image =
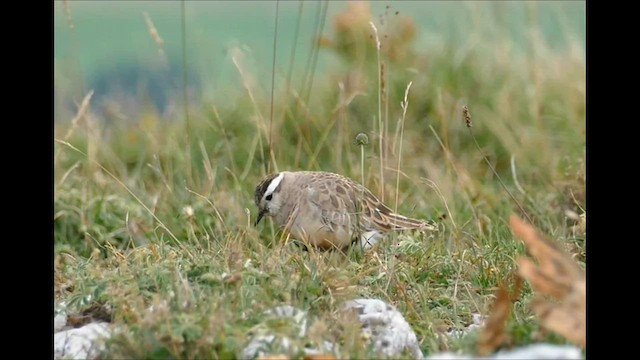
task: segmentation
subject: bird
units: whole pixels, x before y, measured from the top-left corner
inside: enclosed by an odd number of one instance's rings
[[[292,237],[321,250],[339,249],[344,250],[357,243],[364,249],[370,248],[387,234],[393,231],[414,229],[422,231],[436,230],[436,226],[426,221],[411,218],[395,213],[364,186],[344,176],[332,172],[316,171],[284,171],[270,174],[263,178],[255,188],[255,203],[258,208],[258,214],[254,225],[257,226],[265,215],[269,216],[280,228],[284,228]]]

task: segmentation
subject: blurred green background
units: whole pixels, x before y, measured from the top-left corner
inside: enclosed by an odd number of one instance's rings
[[[239,76],[229,56],[229,49],[238,46],[248,52],[258,86],[267,91],[271,85],[272,64],[276,10],[276,1],[115,1],[54,1],[54,57],[56,120],[69,120],[86,92],[92,88],[95,92],[93,103],[99,105],[103,96],[117,92],[121,93],[120,101],[134,102],[142,97],[136,90],[143,82],[149,87],[151,100],[158,107],[167,109],[173,93],[182,91],[182,51],[184,34],[190,93],[197,98],[213,99],[227,96],[240,86]],[[442,1],[375,1],[371,3],[371,14],[377,19],[387,12],[409,15],[416,24],[415,48],[427,54],[447,48],[489,47],[501,37],[511,37],[513,48],[509,50],[512,54],[527,50],[529,32],[534,28],[540,30],[544,41],[553,49],[563,50],[569,44],[581,44],[581,53],[585,52],[585,2],[575,1],[534,2],[516,1],[478,1],[464,2]],[[290,67],[293,71],[292,84],[301,84],[303,72],[310,58],[318,21],[324,22],[322,34],[332,33],[333,18],[347,5],[347,1],[280,1],[279,6],[276,70],[276,84],[285,79]],[[327,70],[340,65],[339,60],[332,52],[320,50],[317,61],[316,76],[322,76]],[[145,17],[151,20],[163,42],[161,46],[152,38]],[[295,45],[295,57],[292,65],[291,53]],[[123,111],[134,111],[135,104]],[[183,15],[186,31],[182,33]],[[326,17],[322,11],[326,5]]]
[[[478,313],[486,315],[499,287],[508,283],[526,249],[514,236],[507,221],[512,213],[523,216],[586,267],[586,4],[578,1],[471,1],[467,2],[399,1],[360,3],[337,1],[187,1],[55,1],[54,62],[55,145],[54,162],[55,304],[68,303],[66,311],[84,316],[97,308],[122,329],[101,358],[229,358],[239,353],[267,309],[287,303],[318,317],[317,344],[326,340],[345,345],[337,358],[366,358],[365,347],[352,340],[357,331],[336,321],[341,300],[377,297],[397,306],[416,332],[422,351],[474,352],[475,337],[451,338],[447,331],[466,329]],[[442,230],[432,234],[395,234],[373,252],[318,256],[300,251],[269,221],[256,228],[255,186],[269,171],[310,170],[332,171],[356,179],[402,215],[436,221]],[[510,345],[567,341],[540,333],[540,317],[528,307],[535,292],[526,285],[506,328]],[[362,132],[369,137],[369,146],[357,146],[353,140]],[[468,105],[474,127],[467,128],[462,110]],[[370,21],[377,27],[382,49],[376,49]],[[182,80],[185,69],[190,80],[186,88]],[[320,46],[315,67],[312,50]],[[275,72],[272,67],[274,48],[277,54]],[[276,6],[280,6],[275,37]]]

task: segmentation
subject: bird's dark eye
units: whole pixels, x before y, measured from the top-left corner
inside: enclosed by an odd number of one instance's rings
[[[265,197],[265,198],[267,201],[271,201],[272,199],[272,194],[270,194]]]

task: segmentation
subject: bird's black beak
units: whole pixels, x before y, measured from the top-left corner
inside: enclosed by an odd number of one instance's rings
[[[267,212],[267,210],[265,209],[259,212],[257,219],[254,225],[255,226],[259,225],[258,224]]]

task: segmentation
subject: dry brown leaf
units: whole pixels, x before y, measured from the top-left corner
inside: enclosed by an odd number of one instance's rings
[[[530,254],[538,260],[539,264],[537,267],[530,259],[524,257],[518,258],[519,274],[531,283],[533,290],[539,293],[532,301],[531,305],[533,310],[541,319],[542,326],[565,337],[584,348],[586,344],[586,277],[584,271],[566,254],[552,243],[540,235],[535,228],[513,215],[510,220],[510,225],[514,233],[523,240]],[[543,297],[550,296],[555,298],[558,302],[550,302]]]
[[[504,328],[509,316],[512,304],[519,295],[522,283],[522,278],[515,276],[515,283],[513,293],[509,294],[506,284],[502,284],[499,288],[489,316],[486,321],[480,333],[478,344],[478,351],[479,355],[484,356],[490,354],[502,344],[506,339],[506,335],[504,332]]]
[[[305,355],[303,359],[306,360],[337,360],[337,359],[334,355],[330,354],[307,354],[309,355]]]
[[[222,277],[224,278],[222,279],[225,284],[234,284],[238,282],[242,279],[242,273],[240,272],[236,272],[232,274],[228,274]]]
[[[271,355],[265,355],[257,357],[256,360],[288,360],[291,358],[286,355],[282,354],[275,354]]]

